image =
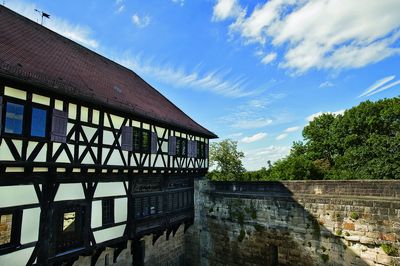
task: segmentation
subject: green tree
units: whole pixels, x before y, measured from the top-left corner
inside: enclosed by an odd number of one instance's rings
[[[342,115],[323,114],[312,121],[303,130],[304,142],[294,142],[290,154],[285,158],[276,162],[272,167],[269,179],[374,179],[400,179],[400,97],[386,99],[375,102],[366,101],[348,110]]]
[[[241,161],[245,154],[237,149],[237,142],[227,139],[220,142],[215,142],[210,145],[210,165],[211,167],[215,166],[215,170],[211,171],[208,176],[213,180],[243,180],[243,174],[245,170]]]

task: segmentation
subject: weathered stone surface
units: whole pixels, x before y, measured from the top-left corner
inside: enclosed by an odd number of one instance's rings
[[[399,205],[393,204],[400,200],[394,200],[393,195],[400,195],[397,190],[386,190],[385,186],[400,187],[400,182],[350,182],[316,181],[282,182],[285,187],[279,194],[269,194],[265,191],[262,196],[254,196],[249,197],[245,195],[210,193],[207,182],[201,181],[201,189],[203,193],[196,194],[202,204],[200,208],[206,210],[211,206],[218,206],[219,210],[213,209],[214,219],[205,219],[204,212],[196,210],[195,222],[186,235],[186,247],[191,246],[190,252],[186,249],[185,257],[187,265],[276,265],[274,259],[278,259],[279,265],[386,265],[393,258],[382,252],[380,244],[389,243],[398,248],[398,230],[391,225],[400,222]],[[203,230],[199,241],[197,236],[199,229]],[[357,214],[354,219],[349,217],[352,212]],[[257,215],[252,217],[251,207]],[[389,202],[386,197],[392,198]]]

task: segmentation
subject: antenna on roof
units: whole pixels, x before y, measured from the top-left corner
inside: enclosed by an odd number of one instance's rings
[[[43,25],[43,19],[44,17],[48,19],[50,19],[50,15],[44,12],[37,9],[34,10],[39,13],[41,16],[41,25]]]

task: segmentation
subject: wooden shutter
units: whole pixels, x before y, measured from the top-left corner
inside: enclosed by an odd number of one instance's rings
[[[68,120],[68,116],[67,112],[62,111],[54,109],[53,110],[52,115],[51,136],[51,141],[57,142],[66,143],[67,129]]]
[[[192,140],[188,140],[187,149],[187,155],[190,159],[192,156],[193,152],[192,147],[193,149]]]
[[[156,154],[157,152],[157,140],[158,140],[156,132],[151,132],[151,152],[152,154]]]
[[[176,155],[176,137],[174,136],[170,136],[168,140],[168,154],[174,156]]]
[[[2,127],[2,120],[4,119],[2,119],[3,103],[3,98],[4,97],[0,96],[0,135],[1,137]]]
[[[133,149],[133,128],[131,127],[126,126],[122,126],[122,133],[121,146],[122,150],[128,151],[132,151]]]
[[[198,154],[197,153],[197,148],[198,142],[197,141],[193,141],[193,158],[197,158]]]

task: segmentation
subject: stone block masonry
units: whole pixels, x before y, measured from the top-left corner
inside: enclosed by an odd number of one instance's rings
[[[202,180],[195,183],[195,222],[185,235],[185,260],[187,265],[400,265],[399,251],[400,245],[400,181],[304,181],[282,182],[210,182]]]

